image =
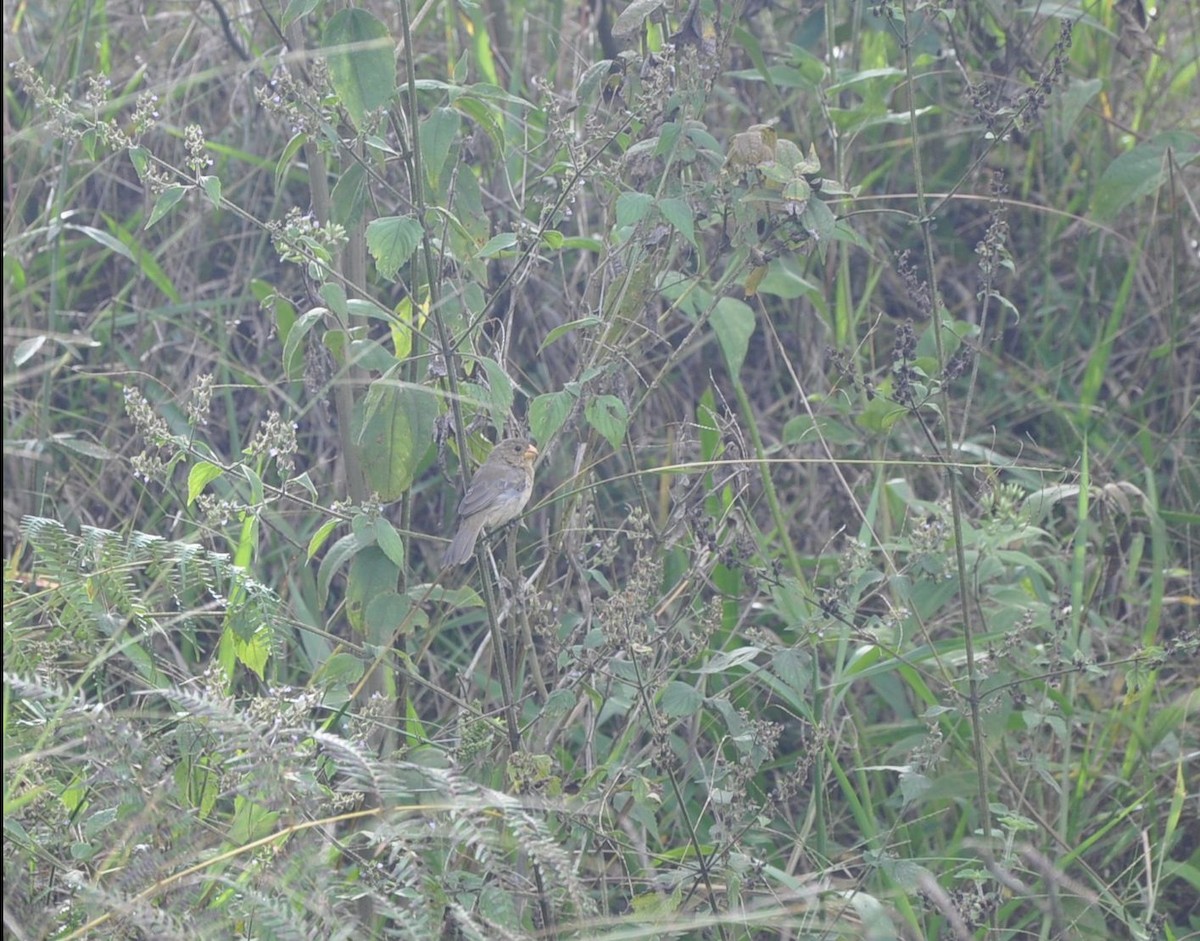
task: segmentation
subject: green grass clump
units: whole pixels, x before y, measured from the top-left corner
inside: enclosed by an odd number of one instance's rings
[[[1077,938],[1182,939],[1200,934],[1196,720],[1200,296],[1197,266],[1196,3],[1090,5],[653,3],[430,6],[305,4],[14,7],[5,17],[5,931],[21,938]],[[523,524],[491,535],[472,566],[445,573],[438,563],[463,485],[495,440],[529,434],[542,455]]]

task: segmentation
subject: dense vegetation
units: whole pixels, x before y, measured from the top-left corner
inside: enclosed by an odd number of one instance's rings
[[[5,936],[16,938],[1179,939],[1200,936],[1198,615],[1200,318],[1200,4],[1192,2],[816,2],[673,0],[210,3],[6,3],[4,304]],[[534,493],[520,524],[489,535],[467,567],[439,570],[462,487],[495,440],[527,434],[540,450]]]

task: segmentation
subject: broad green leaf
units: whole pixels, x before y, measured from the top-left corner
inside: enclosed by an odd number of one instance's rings
[[[627,38],[639,30],[644,20],[663,6],[664,0],[632,0],[618,16],[612,27],[612,35],[617,38]]]
[[[881,395],[877,395],[873,400],[869,401],[857,418],[858,424],[865,429],[879,433],[886,433],[904,416],[909,412],[908,408],[890,400]]]
[[[347,579],[345,602],[346,616],[352,627],[360,634],[366,634],[366,609],[371,600],[386,593],[395,593],[399,584],[400,568],[377,546],[369,546],[356,553],[352,559]]]
[[[333,312],[343,318],[347,317],[349,313],[346,290],[343,285],[337,282],[328,281],[320,285],[319,294]]]
[[[352,532],[337,541],[329,550],[323,558],[319,566],[317,579],[318,599],[319,605],[323,606],[328,599],[330,585],[335,574],[362,548],[357,538]]]
[[[494,425],[498,433],[502,433],[505,422],[512,410],[515,398],[513,382],[500,364],[491,359],[482,357],[476,360],[487,377],[486,388],[478,386]]]
[[[613,60],[605,59],[592,64],[585,70],[576,87],[575,94],[576,100],[586,105],[590,105],[602,84],[607,82],[612,72]]]
[[[647,194],[632,192],[625,192],[619,195],[616,202],[616,221],[618,226],[633,226],[642,220],[653,205],[653,197]]]
[[[149,168],[150,160],[150,152],[141,146],[135,146],[128,149],[128,154],[142,183],[146,181],[146,174]]]
[[[288,0],[282,18],[281,26],[285,31],[293,22],[314,11],[322,0]]]
[[[215,209],[221,209],[222,187],[219,177],[212,175],[205,175],[200,178],[200,183],[210,201]]]
[[[565,324],[561,324],[550,331],[540,345],[538,350],[539,354],[559,339],[569,333],[576,331],[603,325],[603,321],[599,318],[594,316],[588,316]]]
[[[332,211],[332,218],[334,222],[347,228],[351,228],[357,225],[361,219],[365,208],[367,194],[366,171],[362,163],[351,163],[341,174],[331,193]]]
[[[283,364],[289,379],[295,381],[303,378],[305,365],[303,342],[305,338],[315,325],[319,323],[328,311],[323,306],[308,311],[296,320],[285,336],[283,354]]]
[[[237,661],[241,663],[258,676],[260,680],[264,678],[264,671],[271,652],[271,632],[269,626],[263,622],[248,639],[240,637],[235,631],[227,629],[223,632],[223,640],[228,642]]]
[[[421,124],[420,142],[423,167],[431,192],[441,195],[441,179],[447,163],[447,158],[461,126],[461,116],[450,107],[441,107],[433,110]]]
[[[394,314],[369,299],[361,298],[348,298],[346,302],[346,311],[355,318],[368,318],[382,321],[389,324],[393,323],[395,319]]]
[[[145,225],[145,229],[149,229],[168,214],[182,199],[188,188],[178,184],[169,186],[159,195],[149,218]],[[121,254],[128,254],[125,250]]]
[[[577,399],[577,393],[567,389],[561,391],[539,395],[530,403],[529,414],[531,432],[535,440],[542,442],[550,440],[564,424]]]
[[[836,417],[828,415],[817,415],[815,423],[808,414],[798,414],[789,419],[784,425],[781,437],[785,445],[808,443],[823,440],[831,444],[842,446],[850,446],[862,441],[861,434]]]
[[[1112,222],[1123,208],[1137,200],[1155,192],[1171,179],[1174,172],[1196,161],[1200,154],[1200,137],[1185,130],[1177,130],[1158,135],[1116,158],[1105,170],[1097,184],[1092,205],[1092,217],[1102,223]],[[1176,166],[1172,169],[1166,158],[1169,150]]]
[[[722,297],[717,302],[714,308],[711,321],[731,374],[735,378],[739,375],[747,353],[750,339],[755,329],[755,319],[753,309],[742,301],[731,297]]]
[[[589,398],[585,405],[585,416],[589,424],[608,441],[615,451],[621,447],[628,424],[628,410],[622,401],[614,395],[601,395]]]
[[[207,485],[207,484],[220,477],[223,473],[223,469],[209,461],[200,461],[191,467],[188,476],[188,490],[187,505],[191,506]]]
[[[354,8],[337,12],[327,24],[322,41],[333,86],[356,128],[364,131],[367,114],[388,104],[394,95],[396,84],[396,67],[394,45],[385,25],[366,10]]]
[[[760,648],[753,646],[745,646],[729,651],[719,651],[714,654],[705,665],[695,672],[703,674],[721,673],[730,669],[750,663],[762,652]]]
[[[365,398],[361,428],[355,440],[368,485],[384,503],[393,502],[409,489],[422,459],[431,446],[434,420],[437,413],[437,405],[431,393],[425,388],[399,382],[394,371],[372,383]]]
[[[286,176],[294,158],[302,149],[307,139],[306,135],[301,132],[292,137],[282,149],[275,165],[274,174],[274,184],[276,193],[283,191]]]
[[[671,197],[660,200],[658,204],[663,216],[672,226],[678,230],[693,247],[698,247],[695,238],[694,215],[690,205],[686,199]]]
[[[776,88],[785,89],[796,88],[815,92],[819,90],[819,83],[826,73],[824,69],[814,67],[804,70],[785,64],[774,64],[764,70],[754,69],[737,70],[727,73],[727,77],[749,82],[765,82]]]
[[[241,796],[234,796],[235,813],[228,838],[234,846],[243,845],[268,835],[274,830],[280,814],[275,811],[267,811],[264,806]]]
[[[350,361],[361,368],[369,371],[383,373],[396,365],[397,359],[384,345],[372,339],[350,341]]]
[[[476,257],[480,259],[489,259],[495,257],[515,257],[519,252],[519,243],[515,233],[505,232],[494,236],[477,251]]]
[[[374,220],[368,224],[366,232],[367,245],[380,275],[389,280],[394,279],[402,266],[408,261],[419,244],[423,230],[419,221],[411,216],[392,216]]]
[[[704,703],[704,697],[692,685],[679,681],[672,681],[667,684],[660,697],[658,704],[663,713],[669,718],[679,718],[696,714]]]
[[[819,199],[813,199],[808,202],[803,213],[802,220],[805,227],[819,242],[827,242],[832,238],[837,220],[827,205]]]
[[[310,561],[320,550],[330,534],[334,531],[341,521],[337,519],[331,519],[322,524],[310,539],[307,548],[306,558]]]
[[[414,631],[427,625],[428,619],[424,612],[419,608],[414,611],[410,598],[397,592],[387,591],[369,599],[366,607],[365,618],[365,632],[367,642],[377,647],[391,647],[396,637],[410,634]]]
[[[504,111],[490,101],[467,95],[452,97],[452,107],[483,128],[498,150],[507,150],[504,131]],[[524,101],[520,103],[529,106]]]
[[[380,548],[398,568],[403,568],[405,561],[405,545],[400,535],[390,521],[383,516],[379,516],[374,520],[376,542]]]
[[[824,296],[821,290],[804,276],[799,267],[792,258],[777,258],[768,263],[766,275],[758,286],[758,294],[768,294],[788,300],[792,300],[802,296],[810,298],[815,303],[823,300]]]
[[[337,653],[328,658],[313,675],[312,682],[321,687],[352,687],[356,685],[363,675],[364,669],[363,661],[358,657],[349,653]],[[330,701],[327,697],[324,701],[327,708],[331,707]]]

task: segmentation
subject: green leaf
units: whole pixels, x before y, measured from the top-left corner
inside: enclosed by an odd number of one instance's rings
[[[428,620],[424,612],[418,608],[414,613],[412,601],[409,597],[393,591],[387,591],[374,596],[368,601],[365,614],[365,632],[367,642],[378,647],[391,647],[398,636],[410,635],[414,631],[427,625]]]
[[[515,233],[505,232],[494,236],[476,252],[475,257],[479,259],[487,259],[495,257],[515,257],[519,252],[519,243]]]
[[[221,209],[222,187],[219,177],[212,175],[207,175],[200,178],[200,183],[210,201],[215,209]]]
[[[349,560],[362,548],[357,538],[352,532],[337,541],[326,554],[320,564],[317,578],[318,600],[319,605],[323,606],[328,599],[329,590],[333,577],[342,566]]]
[[[20,342],[14,350],[12,357],[12,365],[18,367],[23,365],[37,353],[44,345],[49,337],[43,334],[28,338]]]
[[[690,205],[686,199],[671,197],[659,201],[658,206],[664,217],[672,226],[678,230],[693,247],[698,247],[695,238],[694,215]]]
[[[134,256],[130,248],[113,235],[90,226],[85,226],[68,224],[63,228],[80,232],[99,244],[134,262]]]
[[[355,439],[368,485],[384,503],[393,502],[409,489],[422,459],[431,446],[437,407],[433,394],[423,387],[399,382],[394,370],[372,383],[365,398],[361,428]]]
[[[144,228],[148,230],[169,213],[181,200],[188,189],[181,185],[170,185],[159,196]]]
[[[281,28],[286,30],[292,23],[314,11],[322,0],[288,0],[282,18]]]
[[[664,0],[632,0],[618,16],[612,27],[612,35],[617,38],[625,38],[630,36],[638,30],[644,20],[663,6]]]
[[[589,424],[608,441],[614,450],[619,449],[624,438],[629,418],[627,408],[619,398],[613,395],[602,395],[589,398],[585,405],[585,416]]]
[[[310,539],[307,548],[306,557],[310,562],[324,544],[330,534],[334,531],[341,521],[337,519],[330,519],[320,526]]]
[[[271,631],[268,625],[263,622],[248,639],[240,637],[235,631],[227,629],[222,638],[231,643],[233,652],[237,660],[254,673],[260,680],[264,678],[264,671],[271,652]]]
[[[477,362],[487,377],[486,388],[479,384],[474,384],[479,391],[498,433],[502,433],[505,421],[511,413],[515,398],[513,382],[501,365],[492,359],[480,357]]]
[[[534,439],[540,442],[548,441],[562,427],[574,406],[578,396],[576,391],[565,389],[558,392],[546,393],[538,396],[530,403],[529,416],[531,431]]]
[[[869,402],[857,418],[858,424],[865,429],[878,433],[886,433],[907,413],[909,408],[889,400],[882,395],[878,395]]]
[[[642,220],[650,210],[654,203],[653,197],[649,195],[635,192],[625,192],[619,195],[616,202],[616,221],[618,226],[633,226]]]
[[[355,686],[364,673],[364,664],[360,658],[350,653],[338,653],[329,657],[314,674],[312,682],[323,688],[345,687],[349,688]],[[327,695],[324,701],[327,708],[332,708],[331,700]]]
[[[187,505],[191,506],[207,485],[223,474],[223,469],[209,461],[201,461],[191,467],[188,474],[188,490]]]
[[[355,227],[361,219],[365,208],[367,191],[365,167],[359,163],[352,163],[341,174],[331,193],[332,211],[332,221],[347,228]]]
[[[822,439],[833,445],[846,446],[862,443],[862,436],[836,417],[827,415],[816,415],[816,422],[807,414],[798,414],[789,419],[784,425],[781,436],[783,444],[790,445],[815,442]]]
[[[758,287],[758,293],[772,295],[788,300],[793,300],[799,297],[807,297],[819,306],[824,304],[824,293],[805,277],[795,262],[791,257],[773,259],[769,264],[767,272]]]
[[[345,288],[342,284],[328,280],[320,286],[319,294],[333,312],[344,319],[348,314],[347,297]]]
[[[167,297],[177,304],[183,304],[183,299],[166,272],[157,262],[152,252],[143,246],[134,234],[125,227],[122,222],[105,213],[100,215],[109,226],[115,239],[128,250],[130,255],[139,267],[142,275],[153,283]]]
[[[228,838],[234,846],[240,846],[265,836],[273,831],[280,814],[275,811],[268,811],[261,805],[241,796],[235,796],[234,800],[235,812]]]
[[[374,220],[368,224],[366,231],[367,245],[380,275],[389,280],[394,279],[402,266],[409,260],[419,244],[423,230],[419,221],[411,216],[392,216]]]
[[[574,331],[603,325],[603,320],[594,316],[587,316],[553,328],[539,346],[538,350],[539,354],[559,339],[569,333]]]
[[[150,162],[150,153],[144,148],[139,146],[135,146],[128,149],[128,154],[133,165],[140,179],[143,183],[146,181],[146,174],[149,168]]]
[[[441,193],[441,180],[453,142],[458,134],[462,123],[459,113],[448,107],[440,107],[431,112],[421,124],[420,142],[423,168],[431,191],[437,194]]]
[[[335,13],[327,25],[322,41],[333,86],[356,128],[364,131],[367,114],[388,104],[394,95],[396,84],[396,69],[394,44],[385,25],[365,9],[352,8]]]
[[[402,569],[405,563],[405,545],[399,533],[388,519],[381,516],[375,519],[375,536],[377,544],[389,559],[395,563],[397,567]]]
[[[72,435],[63,433],[52,435],[51,441],[54,445],[64,449],[93,459],[105,461],[115,459],[117,455],[104,446],[91,441],[79,439]]]
[[[345,607],[347,619],[353,628],[362,635],[366,633],[366,607],[372,599],[387,593],[395,593],[399,584],[400,568],[377,546],[368,546],[355,554],[351,564],[346,586]]]
[[[1116,158],[1105,170],[1097,184],[1092,206],[1092,217],[1099,222],[1109,223],[1129,204],[1156,191],[1169,181],[1176,170],[1171,167],[1166,158],[1169,149],[1177,168],[1188,166],[1200,156],[1200,137],[1183,129],[1161,134],[1136,146],[1130,151]]]
[[[382,373],[393,367],[397,362],[397,358],[386,348],[380,343],[371,339],[350,341],[349,354],[350,361],[360,368],[370,371]]]
[[[284,343],[282,362],[290,380],[299,380],[304,377],[305,361],[302,344],[303,340],[315,325],[319,323],[327,312],[327,308],[319,307],[308,311],[296,320],[287,333]]]
[[[744,302],[732,297],[722,297],[716,302],[711,321],[731,374],[735,378],[739,375],[748,350],[749,341],[755,329],[755,319],[753,310]]]
[[[293,159],[302,149],[307,139],[306,134],[298,133],[291,138],[283,148],[275,165],[274,176],[275,192],[281,192],[284,188],[286,175]]]
[[[481,127],[498,150],[507,150],[504,128],[504,111],[491,102],[467,95],[452,96],[452,107]],[[519,102],[527,107],[529,103]]]
[[[705,665],[695,672],[703,674],[722,673],[731,669],[751,662],[762,652],[760,648],[753,646],[745,646],[729,651],[717,651]]]
[[[808,202],[801,219],[805,227],[819,242],[827,242],[833,237],[837,219],[826,204],[819,199],[813,199]]]
[[[696,714],[704,703],[704,697],[692,685],[679,681],[670,681],[664,689],[659,700],[659,705],[663,713],[669,718],[675,719]]]
[[[613,60],[603,59],[590,65],[583,73],[575,89],[575,99],[586,105],[590,105],[602,84],[607,81],[612,72]]]

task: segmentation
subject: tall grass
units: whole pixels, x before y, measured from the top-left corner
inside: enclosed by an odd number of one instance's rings
[[[1196,786],[1197,309],[1196,4],[1047,6],[896,2],[801,5],[334,5],[318,2],[272,8],[68,3],[5,11],[5,919],[13,937],[1184,938],[1200,932]],[[524,525],[491,536],[481,565],[447,574],[437,562],[463,482],[501,435],[531,434],[542,454]]]

